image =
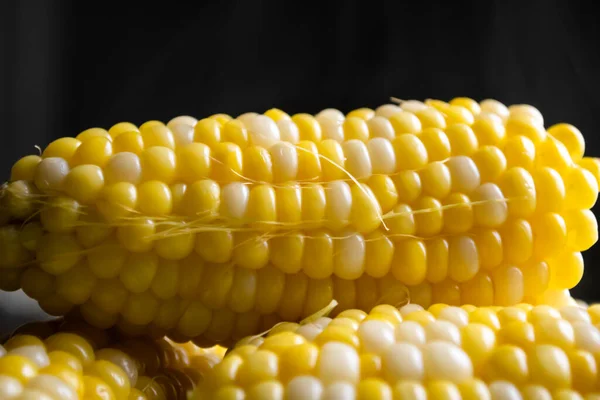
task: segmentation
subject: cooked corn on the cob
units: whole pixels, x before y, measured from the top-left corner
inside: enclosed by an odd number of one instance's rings
[[[507,307],[489,307],[433,305],[427,310],[412,304],[399,309],[386,305],[377,306],[369,314],[357,309],[344,311],[334,318],[323,317],[306,324],[285,323],[275,327],[265,338],[255,336],[242,341],[208,374],[193,396],[193,400],[256,399],[320,400],[387,399],[462,399],[598,399],[600,395],[600,330],[600,305],[585,308],[573,305],[558,308],[523,304]]]
[[[201,349],[191,343],[177,344],[165,339],[154,340],[147,338],[125,339],[117,340],[105,331],[80,323],[52,321],[47,323],[33,323],[18,329],[0,348],[0,399],[7,400],[186,400],[188,394],[202,378],[224,355],[224,348]]]
[[[329,108],[314,116],[305,113],[289,116],[281,110],[243,114],[234,119],[221,113],[201,120],[180,116],[166,124],[151,120],[138,127],[122,122],[107,130],[92,127],[73,138],[61,138],[48,145],[40,155],[28,155],[15,163],[9,182],[3,188],[0,228],[0,289],[22,289],[52,315],[62,315],[75,308],[90,323],[103,329],[116,325],[127,333],[149,330],[183,340],[194,338],[200,345],[229,342],[267,329],[280,320],[298,321],[337,299],[338,311],[355,308],[367,310],[379,303],[403,304],[408,300],[426,307],[433,303],[488,305],[510,305],[522,302],[545,303],[577,284],[584,272],[581,253],[597,241],[597,222],[590,209],[598,198],[599,160],[584,156],[585,140],[577,128],[564,123],[545,129],[542,114],[528,105],[505,106],[496,101],[458,98],[448,103],[436,100],[403,102],[344,113]]]

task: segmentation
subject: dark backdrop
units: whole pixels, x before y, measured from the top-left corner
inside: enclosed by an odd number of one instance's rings
[[[112,9],[93,6],[104,2],[8,0],[0,1],[0,181],[7,178],[10,165],[22,155],[32,153],[36,144],[43,146],[52,140],[94,126],[107,127],[123,119],[138,123],[151,119],[167,120],[178,114],[204,116],[218,112],[237,114],[249,111],[260,112],[275,106],[290,112],[315,112],[330,106],[346,111],[363,106],[378,106],[391,96],[421,99],[430,97],[448,100],[459,95],[480,99],[491,97],[506,103],[528,103],[540,108],[548,124],[566,120],[580,128],[586,137],[589,154],[600,155],[599,122],[600,61],[598,21],[600,14],[591,2],[547,0],[450,2],[368,1],[323,1],[313,4],[280,0],[238,1],[155,2],[133,7],[124,1]],[[600,300],[596,287],[598,247],[587,252],[585,278],[573,294],[587,300]]]

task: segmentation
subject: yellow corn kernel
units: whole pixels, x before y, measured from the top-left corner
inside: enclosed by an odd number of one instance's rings
[[[221,128],[219,122],[213,119],[207,118],[201,120],[197,122],[194,128],[194,142],[202,143],[212,147],[221,141]]]
[[[106,220],[112,221],[121,219],[134,212],[137,208],[138,196],[137,188],[133,184],[126,182],[120,182],[113,185],[107,186],[100,192],[97,204],[98,210]]]
[[[40,221],[44,229],[49,232],[62,233],[72,232],[75,228],[82,211],[79,202],[71,198],[62,196],[53,198],[44,205],[40,211]]]
[[[322,137],[322,133],[321,128],[319,124],[314,117],[308,114],[296,114],[292,116],[292,120],[296,125],[298,127],[300,140],[304,141],[319,142]]]
[[[504,149],[504,155],[505,153],[508,168],[517,166],[530,170],[533,166],[535,158],[535,144],[528,138],[520,135],[511,137],[507,140]]]
[[[150,125],[142,124],[140,127],[140,132],[146,148],[148,148],[160,146],[172,149],[175,147],[175,141],[172,133],[169,128],[161,123],[160,124]]]
[[[144,183],[139,186],[137,195],[138,199],[138,207],[140,212],[146,215],[155,216],[167,215],[171,213],[173,205],[172,204],[172,195],[169,186],[162,182],[157,180],[152,180]]]
[[[139,131],[138,127],[133,124],[129,122],[121,122],[112,126],[108,131],[110,135],[113,139],[123,133],[128,132],[134,132]]]
[[[416,112],[415,114],[419,119],[423,128],[437,128],[442,130],[446,128],[446,121],[443,114],[439,111],[432,107],[427,107]]]
[[[56,140],[49,144],[44,150],[42,154],[42,158],[55,157],[63,158],[68,161],[71,160],[77,149],[81,144],[81,141],[74,138],[65,137]]]
[[[111,137],[107,131],[101,128],[91,128],[84,131],[77,135],[77,139],[83,142],[95,137],[102,137],[107,139],[111,139]]]
[[[445,133],[441,129],[433,128],[425,128],[419,135],[419,137],[425,146],[429,157],[429,161],[443,161],[450,157],[451,151],[450,141]]]
[[[121,134],[114,138],[113,143],[113,151],[115,154],[124,152],[128,152],[139,155],[144,149],[144,144],[143,139],[141,133],[134,131],[129,131]]]
[[[41,156],[34,155],[30,155],[22,158],[17,161],[13,166],[11,170],[11,174],[10,179],[11,182],[22,180],[29,181],[33,181],[34,179],[36,168],[42,160]]]
[[[578,163],[578,165],[584,168],[593,174],[598,182],[600,182],[600,161],[598,158],[590,157],[583,157]]]
[[[506,129],[501,117],[496,114],[487,112],[483,112],[477,116],[472,126],[474,132],[480,145],[482,146],[489,145],[499,146],[504,143],[506,135]]]
[[[470,98],[466,97],[457,97],[452,99],[449,103],[452,105],[462,106],[463,107],[470,111],[474,116],[478,115],[481,111],[481,108],[479,104],[474,100]]]
[[[349,118],[352,117],[356,117],[367,121],[371,119],[375,116],[375,111],[369,108],[360,108],[352,111],[348,113],[347,117]]]
[[[445,131],[449,141],[452,152],[452,155],[461,155],[470,156],[478,150],[479,144],[477,137],[473,131],[468,125],[462,124],[455,124],[448,127]]]
[[[113,152],[111,140],[103,136],[94,136],[82,142],[80,146],[78,146],[71,160],[70,164],[74,166],[88,164],[96,165],[102,168],[105,166]]]
[[[396,168],[399,170],[417,170],[426,166],[428,159],[427,149],[419,137],[413,134],[404,134],[396,137],[392,142],[397,163]]]
[[[598,195],[598,187],[597,182],[592,173],[585,169],[580,167],[574,167],[565,178],[565,201],[564,206],[568,209],[589,209],[593,207],[596,202]]]
[[[568,172],[573,165],[573,161],[567,149],[561,142],[552,137],[540,144],[537,150],[536,163],[540,166],[545,166],[553,168],[559,172],[563,176]]]
[[[365,120],[357,116],[352,116],[349,114],[343,123],[344,136],[344,140],[348,141],[349,140],[355,139],[363,141],[367,141],[369,138],[369,129],[367,124]]]

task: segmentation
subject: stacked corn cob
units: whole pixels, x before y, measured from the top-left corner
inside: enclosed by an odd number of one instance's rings
[[[304,113],[291,116],[273,108],[262,115],[248,113],[235,118],[220,114],[200,120],[179,116],[166,125],[153,120],[139,126],[121,122],[107,131],[94,127],[73,138],[61,138],[47,146],[40,156],[25,156],[14,165],[10,181],[3,189],[0,237],[0,288],[7,290],[22,288],[52,315],[65,314],[73,309],[94,326],[106,328],[116,325],[127,334],[150,330],[157,336],[165,334],[180,341],[192,338],[199,344],[227,343],[269,328],[279,321],[298,321],[337,300],[336,312],[356,308],[368,311],[377,304],[472,304],[478,306],[550,303],[560,298],[581,279],[583,268],[581,253],[597,241],[597,222],[590,209],[597,199],[600,162],[584,155],[584,138],[575,127],[563,123],[545,129],[540,111],[525,105],[507,107],[495,101],[458,98],[448,103],[407,101],[345,114],[331,108],[313,116]]]
[[[209,349],[201,349],[190,343],[179,345],[165,339],[153,340],[148,338],[122,339],[118,340],[105,332],[85,324],[57,321],[30,324],[21,328],[0,347],[0,399],[5,400],[186,400],[188,394],[202,378],[224,355],[224,349],[217,347]]]
[[[254,337],[241,342],[206,377],[194,393],[193,400],[257,399],[346,400],[497,399],[506,400],[585,399],[600,399],[600,306],[567,306],[560,308],[522,304],[510,307],[449,306],[435,303],[427,311],[417,305],[408,305],[399,309],[386,305],[378,305],[368,314],[360,310],[346,310],[333,319],[324,317],[307,324],[284,323],[273,329],[266,338]]]

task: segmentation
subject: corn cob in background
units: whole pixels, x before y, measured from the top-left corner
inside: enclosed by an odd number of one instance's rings
[[[60,319],[54,321],[33,323],[20,327],[0,348],[0,399],[7,400],[186,400],[188,394],[209,370],[224,356],[225,348],[201,349],[190,343],[176,344],[166,339],[152,339],[145,337],[131,339],[119,338],[115,335],[79,322],[64,321]]]
[[[412,304],[399,309],[386,305],[376,306],[369,314],[357,309],[343,311],[333,319],[324,317],[304,325],[285,323],[274,328],[265,338],[256,336],[241,341],[205,378],[192,396],[193,400],[253,399],[322,400],[338,399],[401,400],[434,399],[525,399],[600,399],[600,330],[600,306],[567,306],[560,308],[522,304],[506,307],[489,307],[433,305],[427,310]]]
[[[201,120],[180,116],[166,124],[153,120],[138,126],[119,122],[108,130],[96,128],[51,142],[39,155],[29,155],[17,161],[3,190],[0,236],[0,289],[22,289],[53,316],[74,311],[91,324],[104,329],[115,325],[124,333],[149,332],[183,341],[193,338],[199,345],[226,343],[267,330],[279,321],[298,321],[337,300],[336,312],[356,308],[368,311],[377,304],[418,304],[426,307],[433,303],[487,305],[560,304],[584,274],[581,253],[597,241],[597,221],[590,209],[597,199],[600,161],[584,156],[585,140],[577,128],[564,123],[545,128],[541,112],[528,105],[505,106],[496,101],[456,98],[448,103],[436,100],[407,101],[344,113],[330,108],[314,116],[307,114],[288,115],[280,110],[243,114],[234,119],[221,113]]]

